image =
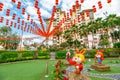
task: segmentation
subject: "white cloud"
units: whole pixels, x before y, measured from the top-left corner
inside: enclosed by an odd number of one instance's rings
[[[43,9],[43,8],[40,9],[41,13],[41,16],[48,17],[52,16],[51,15],[48,11]]]
[[[52,10],[52,9],[55,4],[55,0],[39,0],[40,3],[44,9],[48,10]]]

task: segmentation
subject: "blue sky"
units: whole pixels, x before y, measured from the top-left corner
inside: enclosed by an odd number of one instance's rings
[[[15,4],[10,1],[12,0],[0,0],[0,2],[4,4],[3,10],[4,11],[0,12],[0,16],[4,16],[7,19],[11,19],[12,14],[15,13],[16,13],[18,18],[18,16],[22,18],[21,19],[25,20],[29,25],[31,23],[28,21],[27,20],[27,14],[30,14],[32,19],[34,19],[35,22],[40,26],[40,25],[37,15],[36,9],[34,7],[34,2],[35,0],[16,0],[17,2]],[[94,14],[95,18],[99,17],[103,17],[104,19],[105,15],[103,13],[107,11],[109,16],[109,14],[114,14],[112,13],[119,15],[120,17],[120,11],[119,13],[120,9],[119,4],[120,4],[120,0],[112,0],[111,4],[107,4],[107,0],[85,0],[85,1],[82,5],[81,10],[87,9],[91,9],[93,5],[98,6],[97,3],[99,1],[101,1],[103,5],[102,11],[101,9],[100,11],[97,7],[97,12]],[[39,1],[39,5],[41,12],[41,16],[42,14],[43,19],[46,18],[50,18],[51,16],[52,9],[55,4],[55,0],[37,0]],[[72,5],[74,5],[76,0],[59,0],[59,4],[60,5],[56,6],[67,12],[67,10],[68,12],[71,7],[72,9]],[[17,4],[18,1],[22,2],[21,6],[22,4],[21,8],[24,8],[22,7],[26,8],[26,12],[25,15],[23,15],[21,14],[21,10],[19,10],[16,8]],[[5,16],[6,12],[6,9],[10,9],[11,11],[11,15],[8,17]],[[33,36],[31,37],[36,36],[29,33],[26,33],[25,31],[24,36],[24,37],[28,37],[28,36],[30,37]],[[17,32],[20,34],[21,33],[20,29],[19,32],[18,30],[13,28],[14,33],[15,32]],[[41,41],[44,39],[39,36],[40,38],[40,39],[36,41]],[[1,24],[0,22],[0,25],[5,25],[5,23],[3,23]],[[12,21],[14,22],[18,21],[16,20]],[[30,25],[33,27],[35,26]],[[45,23],[44,24],[45,26]]]

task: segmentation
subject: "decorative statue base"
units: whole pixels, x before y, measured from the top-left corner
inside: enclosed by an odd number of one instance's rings
[[[96,70],[102,72],[110,71],[110,66],[107,66],[103,64],[96,64],[98,63],[91,65],[91,68]]]
[[[81,73],[79,74],[75,74],[71,72],[71,73],[68,74],[69,80],[92,80],[89,78],[85,75]]]

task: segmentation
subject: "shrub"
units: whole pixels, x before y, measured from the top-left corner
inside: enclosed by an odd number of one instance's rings
[[[38,58],[41,59],[49,59],[50,58],[50,54],[46,51],[39,51],[38,54]]]
[[[34,52],[32,51],[28,51],[24,52],[20,52],[22,53],[22,59],[33,59],[34,57]]]
[[[84,54],[86,58],[94,58],[95,53],[96,55],[96,50],[87,50],[85,54]]]
[[[116,42],[118,43],[115,43],[113,47],[116,48],[120,48],[120,42]]]
[[[67,51],[65,51],[61,50],[57,52],[55,58],[58,59],[65,59]]]
[[[5,53],[4,51],[1,55],[1,59],[0,62],[5,62],[14,61],[18,60],[18,52],[16,51],[8,52],[7,50]]]

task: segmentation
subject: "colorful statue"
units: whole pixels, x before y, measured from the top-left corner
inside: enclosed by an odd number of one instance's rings
[[[77,49],[75,54],[72,59],[69,59],[69,64],[73,66],[75,66],[75,71],[73,71],[77,74],[80,74],[81,70],[82,72],[83,67],[82,63],[84,62],[85,58],[84,59],[84,54],[86,50],[87,49],[83,49],[80,51]]]
[[[98,50],[96,54],[95,55],[95,64],[97,59],[98,64],[102,64],[102,62],[104,59],[104,57],[103,50]]]

